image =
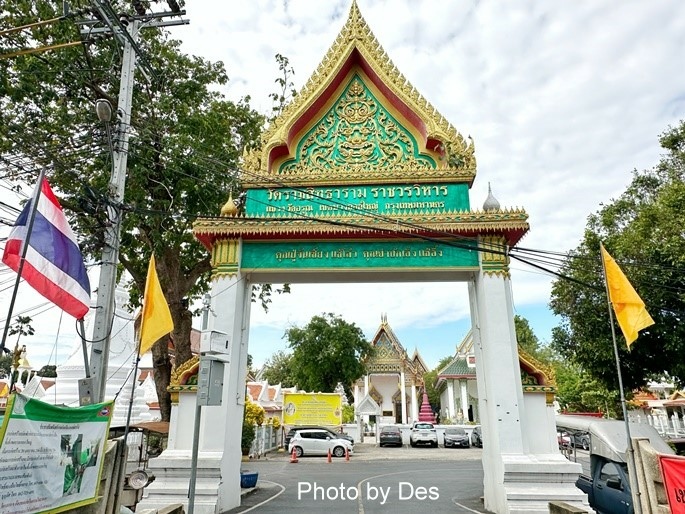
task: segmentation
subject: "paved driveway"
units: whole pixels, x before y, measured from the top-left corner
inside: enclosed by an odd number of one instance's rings
[[[262,458],[243,463],[242,469],[260,473],[256,489],[244,492],[241,507],[230,512],[280,513],[339,513],[370,514],[391,512],[395,514],[413,514],[418,512],[480,514],[485,513],[481,499],[483,491],[483,475],[480,449],[410,448],[379,448],[375,444],[358,443],[348,463],[344,458],[333,458],[329,464],[326,457],[300,457],[297,463],[290,463],[290,456],[284,452],[269,454]]]

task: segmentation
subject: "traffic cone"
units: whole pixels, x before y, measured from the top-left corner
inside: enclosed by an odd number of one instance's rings
[[[328,451],[327,460],[328,463],[331,463],[332,461],[331,451],[329,447]]]
[[[298,463],[298,461],[296,453],[296,449],[293,447],[291,454],[290,464],[291,463]]]
[[[349,462],[350,458],[349,457],[349,448],[346,447],[345,454],[345,461],[348,462]]]

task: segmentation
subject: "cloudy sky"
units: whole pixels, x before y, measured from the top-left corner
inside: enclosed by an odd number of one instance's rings
[[[478,173],[471,192],[471,207],[480,209],[487,195],[488,182],[503,207],[522,207],[528,212],[531,230],[519,244],[532,249],[566,252],[579,244],[588,215],[624,190],[634,169],[650,168],[659,158],[658,134],[685,117],[685,13],[679,0],[649,2],[597,0],[555,2],[517,1],[357,0],[363,16],[398,69],[464,136],[471,135],[475,141]],[[278,53],[288,57],[295,72],[293,80],[298,90],[316,68],[346,20],[351,0],[236,0],[228,5],[220,0],[187,1],[189,25],[173,29],[185,52],[225,63],[231,81],[223,92],[234,101],[249,94],[254,108],[267,114],[272,106],[268,94],[276,91],[277,65],[274,56]],[[408,352],[418,349],[430,367],[452,352],[469,327],[468,299],[465,284],[296,285],[290,295],[275,297],[268,314],[253,306],[249,349],[258,365],[284,345],[283,331],[291,325],[303,326],[314,315],[330,311],[361,327],[369,339],[376,332],[383,312]],[[515,312],[527,318],[541,341],[548,341],[555,321],[547,309],[552,278],[515,261],[511,267]],[[36,324],[43,345],[36,344],[34,362],[44,361],[54,345],[56,322]],[[73,322],[67,315],[64,322],[73,331]]]

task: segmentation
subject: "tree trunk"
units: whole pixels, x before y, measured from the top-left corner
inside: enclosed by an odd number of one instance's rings
[[[152,346],[153,366],[153,373],[157,394],[161,417],[162,421],[170,421],[171,407],[171,398],[167,389],[170,383],[171,373],[172,368],[168,348],[168,336],[165,336]]]

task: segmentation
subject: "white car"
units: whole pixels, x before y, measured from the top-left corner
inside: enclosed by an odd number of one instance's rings
[[[433,424],[429,422],[415,422],[412,427],[410,434],[410,446],[415,447],[419,444],[427,444],[433,447],[438,447],[438,441],[437,432]]]
[[[319,429],[305,429],[299,431],[291,438],[288,449],[289,454],[294,452],[298,458],[304,455],[328,455],[329,450],[334,457],[341,457],[345,456],[347,451],[352,456],[354,447],[353,443],[346,439],[332,437],[330,431]]]

